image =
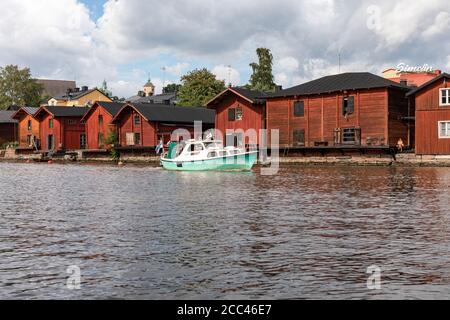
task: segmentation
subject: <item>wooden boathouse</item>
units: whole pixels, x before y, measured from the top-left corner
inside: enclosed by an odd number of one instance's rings
[[[117,129],[114,123],[112,123],[113,118],[114,118],[124,105],[124,103],[104,102],[98,101],[88,110],[81,120],[81,122],[85,124],[86,142],[86,149],[91,150],[100,150],[107,149],[106,142],[108,138],[112,133],[116,133]]]
[[[322,152],[341,150],[388,150],[396,147],[401,138],[406,146],[413,147],[413,125],[409,118],[414,115],[413,106],[409,105],[406,94],[410,89],[403,85],[383,78],[370,73],[345,73],[325,77],[284,90],[279,91],[267,97],[266,115],[267,127],[269,131],[274,129],[279,130],[279,146],[288,150],[295,150],[303,152],[314,151]]]
[[[170,141],[173,131],[179,129],[185,129],[191,133],[194,133],[194,121],[201,121],[203,124],[203,130],[214,128],[215,116],[215,111],[206,108],[198,107],[184,107],[169,105],[145,104],[125,104],[112,120],[117,127],[119,139],[119,144],[121,149],[126,149],[153,148],[158,145],[161,139],[165,143]]]
[[[206,104],[207,108],[215,110],[216,113],[215,120],[216,129],[222,133],[224,141],[232,141],[234,145],[259,144],[259,133],[261,129],[266,129],[266,94],[261,92],[249,90],[244,88],[236,87],[229,87]],[[257,134],[257,141],[251,142],[248,136],[244,137],[244,133],[249,130],[256,130]]]
[[[416,154],[421,155],[450,155],[450,74],[444,73],[407,94],[415,105],[416,115]]]
[[[81,107],[44,106],[43,106],[35,113],[34,118],[39,121],[40,127],[40,150],[54,152],[76,150],[85,149],[86,145],[86,140],[85,127],[81,120],[89,108]]]
[[[40,108],[26,107],[22,107],[14,113],[13,118],[18,121],[18,137],[19,143],[18,150],[27,150],[32,151],[39,148],[40,130],[40,124],[38,120],[33,117]]]

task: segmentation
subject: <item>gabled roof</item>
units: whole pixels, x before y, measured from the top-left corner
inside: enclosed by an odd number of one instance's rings
[[[34,118],[38,118],[40,114],[45,113],[51,114],[54,117],[83,117],[85,113],[89,110],[89,108],[83,107],[71,107],[51,106],[43,106],[35,113]]]
[[[421,86],[412,90],[413,91],[408,92],[406,96],[410,96],[414,95],[429,86],[445,78],[448,79],[450,79],[450,74],[446,73],[442,73],[442,74],[429,81]]]
[[[270,94],[270,97],[277,97],[298,96],[307,95],[324,94],[344,91],[349,90],[376,89],[374,88],[394,88],[407,91],[408,87],[395,82],[373,74],[372,73],[364,72],[358,73],[354,72],[352,73],[346,73],[328,76],[315,80],[287,89]]]
[[[14,115],[15,111],[9,111],[1,110],[0,113],[0,123],[3,124],[13,123],[17,123],[17,120],[13,119],[12,116]]]
[[[87,91],[72,92],[69,97],[69,95],[65,94],[61,96],[53,97],[57,100],[65,100],[63,101],[75,100],[79,99],[93,92],[97,91],[103,94],[104,95],[99,89],[95,88],[94,89],[86,90]]]
[[[125,104],[113,119],[113,122],[117,120],[122,112],[127,108],[133,108],[148,121],[157,122],[177,123],[186,124],[191,124],[195,121],[201,121],[206,124],[215,124],[215,111],[201,107],[190,107],[172,106],[157,104]]]
[[[23,114],[30,115],[30,116],[34,116],[39,109],[40,108],[28,107],[22,107],[14,113],[13,118],[13,119],[20,120],[21,116],[19,115]]]
[[[94,103],[94,104],[84,115],[82,119],[82,121],[86,121],[87,119],[94,110],[99,106],[103,108],[113,117],[119,112],[124,105],[124,103],[108,102],[104,102],[98,101]]]
[[[211,106],[216,102],[221,100],[226,95],[231,93],[239,96],[244,99],[253,104],[264,103],[265,99],[268,95],[267,94],[263,92],[255,91],[240,87],[231,87],[226,89],[220,93],[215,97],[208,102],[207,101],[206,106]]]

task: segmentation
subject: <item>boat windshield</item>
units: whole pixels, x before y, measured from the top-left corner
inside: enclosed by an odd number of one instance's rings
[[[220,142],[205,142],[204,144],[206,148],[206,149],[221,148],[222,148],[222,146]]]

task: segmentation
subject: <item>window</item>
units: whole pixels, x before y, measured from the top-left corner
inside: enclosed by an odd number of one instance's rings
[[[32,145],[32,136],[31,135],[27,135],[27,145],[30,146]]]
[[[232,108],[231,107],[228,111],[228,121],[235,121],[236,119],[236,109]]]
[[[354,113],[354,97],[344,97],[343,100],[343,115],[346,116],[350,115]]]
[[[243,119],[243,112],[242,108],[238,107],[240,108],[236,108],[235,111],[235,120],[240,121]]]
[[[361,133],[361,129],[357,128],[345,128],[343,129],[342,130],[342,144],[350,144],[355,145],[360,144]]]
[[[293,132],[293,140],[294,146],[305,146],[305,130],[303,129],[295,129]]]
[[[32,121],[30,120],[28,120],[28,131],[31,131],[32,129]]]
[[[80,149],[85,149],[86,147],[86,135],[84,134],[80,134]]]
[[[134,133],[126,133],[126,145],[129,146],[134,146],[135,144],[135,138]]]
[[[194,152],[197,153],[201,151],[203,151],[203,145],[201,144],[191,144],[190,147],[190,152]]]
[[[53,127],[53,119],[49,119],[49,129],[52,129]]]
[[[214,152],[209,152],[207,157],[209,158],[213,158],[217,157],[217,152],[213,151]]]
[[[140,125],[141,122],[140,115],[136,114],[134,116],[134,124],[136,125]]]
[[[303,117],[305,116],[304,101],[298,101],[294,103],[294,116],[297,117]]]
[[[135,133],[134,135],[134,139],[135,145],[141,145],[141,134],[139,133]]]
[[[439,138],[442,139],[450,139],[450,121],[442,121],[444,122],[439,122]]]
[[[103,115],[99,115],[98,118],[98,122],[99,126],[103,126]]]
[[[98,146],[100,147],[104,146],[105,142],[105,138],[103,133],[101,132],[99,133],[98,134]]]
[[[444,89],[440,89],[440,106],[450,106],[450,88],[442,88]]]
[[[77,124],[77,120],[71,119],[70,119],[67,121],[68,125],[76,125]]]

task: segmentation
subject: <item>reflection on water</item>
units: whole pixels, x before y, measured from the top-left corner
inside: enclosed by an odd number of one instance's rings
[[[0,298],[149,298],[153,299],[268,298],[284,299],[311,298],[417,298],[450,297],[450,247],[449,201],[450,169],[442,168],[285,167],[278,176],[268,177],[253,173],[173,173],[150,167],[117,167],[109,166],[12,164],[0,163]],[[82,272],[82,289],[74,292],[66,288],[67,266],[79,265]],[[382,291],[369,291],[366,286],[368,266],[382,267]]]

